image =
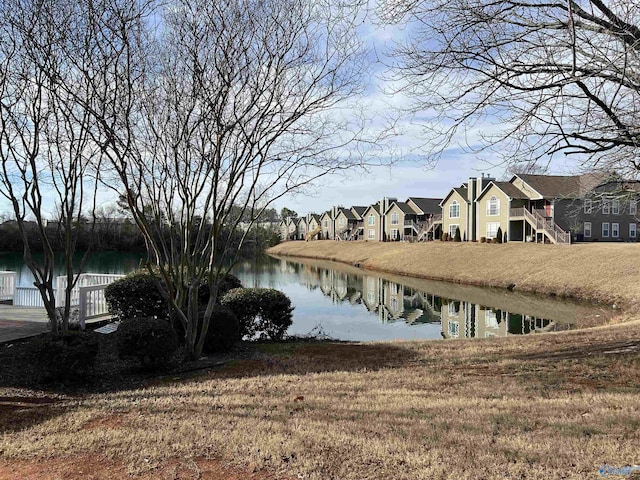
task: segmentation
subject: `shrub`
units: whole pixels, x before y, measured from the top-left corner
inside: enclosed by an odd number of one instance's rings
[[[238,319],[230,308],[220,305],[216,305],[213,311],[206,338],[204,345],[204,350],[208,352],[213,352],[226,351],[230,350],[233,346],[240,338],[240,327]]]
[[[259,295],[261,300],[260,303],[260,319],[258,329],[261,333],[274,340],[278,340],[283,338],[288,328],[292,323],[292,316],[293,308],[290,300],[283,292],[273,289],[262,289]]]
[[[507,243],[508,238],[507,237],[507,232],[504,232],[503,239],[503,243]]]
[[[118,351],[121,358],[136,358],[143,367],[152,369],[166,366],[174,357],[179,345],[177,333],[166,318],[142,317],[125,320],[121,323],[117,333],[117,339]]]
[[[441,241],[446,241],[444,242],[448,241],[449,237],[449,234],[445,232],[445,233],[442,234]]]
[[[135,272],[108,285],[105,290],[105,297],[110,313],[122,321],[142,317],[154,317],[166,319],[170,316],[168,306],[157,287],[155,276],[147,272]]]
[[[501,244],[503,240],[503,235],[501,227],[498,227],[496,235],[496,241]]]
[[[169,318],[169,306],[158,289],[157,284],[158,276],[145,272],[135,272],[121,279],[114,282],[105,289],[105,296],[110,313],[121,321],[141,317],[155,317],[165,319]],[[242,286],[240,280],[232,274],[227,274],[220,279],[219,284],[218,299],[232,288],[238,288]],[[199,304],[204,305],[209,301],[209,288],[207,284],[202,284],[198,290]]]
[[[68,332],[64,334],[50,334],[44,335],[37,340],[35,350],[36,354],[34,359],[41,376],[41,380],[59,382],[83,380],[93,371],[99,347],[98,340],[93,332]]]
[[[486,239],[487,241],[486,237],[482,236],[481,238],[480,236],[480,243],[486,243]]]
[[[260,299],[256,288],[239,288],[231,290],[221,297],[220,301],[221,305],[228,307],[236,316],[239,322],[239,338],[247,337],[252,338],[256,335],[257,325],[255,321],[260,312]]]
[[[456,230],[454,236],[454,242],[461,242],[461,237],[460,228],[456,228]]]
[[[292,313],[293,309],[289,298],[283,293],[274,289],[256,288],[243,288],[241,289],[233,289],[222,297],[221,304],[230,308],[238,318],[240,329],[240,337],[253,338],[257,336],[275,339],[281,339],[292,322]]]

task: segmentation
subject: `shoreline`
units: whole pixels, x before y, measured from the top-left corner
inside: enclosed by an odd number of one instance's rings
[[[514,243],[494,244],[442,242],[412,243],[386,242],[338,242],[330,240],[308,242],[300,241],[284,242],[268,249],[267,254],[291,257],[328,260],[375,271],[411,277],[484,287],[497,288],[608,305],[627,312],[640,305],[640,270],[634,263],[634,259],[640,251],[640,244],[587,244],[564,246]]]

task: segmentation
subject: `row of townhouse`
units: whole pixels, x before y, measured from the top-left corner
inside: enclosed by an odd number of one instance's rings
[[[403,240],[408,241],[419,240],[426,227],[442,216],[440,204],[442,199],[410,197],[405,202],[401,202],[394,198],[385,197],[375,204],[368,206],[334,207],[320,215],[316,214],[310,214],[304,217],[290,217],[283,219],[280,223],[280,231],[282,240],[323,239],[348,240],[395,241]]]
[[[305,217],[284,219],[281,223],[281,238],[286,239],[318,238],[323,239],[385,241],[403,240],[408,241],[438,239],[445,233],[453,239],[458,231],[462,241],[494,240],[500,234],[502,241],[523,241],[565,244],[574,241],[636,241],[639,221],[637,204],[640,197],[640,182],[621,179],[608,174],[593,173],[571,176],[516,174],[508,181],[498,181],[483,174],[480,178],[472,177],[467,182],[451,189],[443,199],[410,197],[404,202],[386,197],[371,206],[334,207],[321,215],[311,214]]]

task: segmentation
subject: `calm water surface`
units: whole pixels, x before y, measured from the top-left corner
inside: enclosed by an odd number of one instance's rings
[[[255,260],[239,262],[233,270],[245,286],[275,288],[287,294],[295,306],[294,321],[288,333],[297,335],[322,334],[336,339],[361,341],[374,340],[462,338],[518,335],[549,331],[562,331],[605,322],[612,312],[602,307],[583,304],[495,289],[489,289],[382,274],[332,262],[307,260],[299,261],[288,258],[263,257]],[[127,273],[138,268],[143,254],[108,252],[91,255],[85,271],[95,273]],[[0,254],[0,270],[19,271],[18,285],[30,285],[33,280],[19,254]]]

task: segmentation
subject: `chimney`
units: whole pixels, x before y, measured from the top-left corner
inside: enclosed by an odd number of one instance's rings
[[[482,173],[482,177],[477,180],[476,195],[476,196],[479,195],[486,186],[490,181],[494,181],[496,179],[486,174]]]
[[[467,189],[468,191],[467,198],[468,202],[472,203],[475,199],[477,195],[476,189],[477,185],[476,184],[477,180],[476,177],[470,177],[468,181]]]

